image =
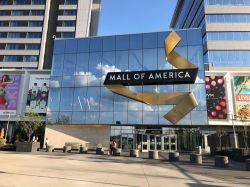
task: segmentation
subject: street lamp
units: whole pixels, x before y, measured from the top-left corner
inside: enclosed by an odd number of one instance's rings
[[[238,148],[238,144],[236,140],[236,134],[235,130],[234,121],[235,117],[234,119],[235,115],[233,114],[229,114],[230,118],[231,117],[233,129],[234,139],[234,147],[237,148]]]

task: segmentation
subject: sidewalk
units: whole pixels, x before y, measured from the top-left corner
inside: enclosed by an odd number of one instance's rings
[[[212,158],[206,158],[204,165],[200,166],[191,164],[186,161],[187,155],[180,157],[183,161],[171,163],[163,160],[152,160],[146,159],[147,154],[142,154],[142,158],[133,158],[127,157],[126,153],[119,157],[102,155],[88,154],[66,154],[58,152],[52,153],[39,152],[34,154],[32,153],[0,152],[1,167],[0,170],[0,187],[34,187],[44,187],[49,186],[58,187],[84,186],[88,187],[111,186],[122,186],[135,187],[140,186],[144,187],[151,186],[164,186],[162,187],[171,186],[177,187],[182,186],[189,186],[193,187],[200,186],[249,186],[250,182],[250,173],[246,171],[238,171],[236,167],[241,167],[239,163],[235,163],[235,168],[219,169],[213,167]]]

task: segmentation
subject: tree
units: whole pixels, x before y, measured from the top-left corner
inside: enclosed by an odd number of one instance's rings
[[[20,127],[22,131],[23,130],[26,134],[28,138],[28,142],[30,142],[31,138],[31,136],[38,128],[42,126],[43,123],[40,115],[36,113],[28,113],[25,115],[20,115],[19,114],[17,123]]]
[[[248,128],[249,130],[248,124],[250,123],[246,123],[249,117],[248,112],[247,114],[243,113],[241,113],[241,115],[235,117],[237,118],[242,122],[243,126],[244,133],[243,136],[245,147],[247,150],[248,146]]]

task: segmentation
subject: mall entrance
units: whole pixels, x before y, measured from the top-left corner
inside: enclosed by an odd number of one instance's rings
[[[161,151],[172,152],[177,151],[177,135],[172,133],[170,134],[162,133],[162,130],[156,129],[157,130],[147,129],[139,129],[141,130],[137,130],[133,133],[122,133],[119,140],[120,146],[121,147],[123,151],[130,151],[128,150],[137,148],[142,152],[147,152],[150,150],[156,150]]]
[[[142,152],[147,152],[150,150],[154,150],[170,152],[177,151],[177,135],[175,134],[168,135],[166,134],[160,134],[162,135],[156,134],[137,134],[137,139],[138,149]]]

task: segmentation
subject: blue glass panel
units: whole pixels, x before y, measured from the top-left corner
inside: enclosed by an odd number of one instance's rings
[[[192,125],[208,125],[207,116],[207,111],[192,111],[191,113]]]
[[[206,99],[205,84],[192,84],[194,85],[190,85],[190,89],[192,93],[193,91],[194,96],[195,96],[198,103],[198,106],[193,110],[204,110],[204,112],[207,108],[206,107]]]
[[[158,69],[161,70],[172,69],[172,65],[167,61],[166,62],[165,48],[158,48]]]
[[[73,101],[73,96],[74,88],[62,88],[61,91],[60,109],[60,111],[72,111]]]
[[[86,112],[86,124],[98,124],[99,122],[100,113],[98,112]]]
[[[50,88],[48,100],[49,100],[48,105],[48,106],[47,110],[50,111],[59,111],[60,97],[61,89],[57,88]]]
[[[100,115],[99,124],[113,124],[114,113],[112,112],[101,112]]]
[[[61,76],[63,71],[63,67],[64,55],[62,54],[60,55],[54,55],[53,57],[52,68],[51,75],[54,76]]]
[[[164,44],[167,37],[170,33],[170,31],[166,31],[168,32],[162,32],[158,33],[158,47],[160,48],[164,48]]]
[[[128,108],[128,98],[115,94],[114,97],[114,111],[118,112],[122,111],[120,112],[127,112]]]
[[[143,124],[152,124],[156,125],[159,124],[159,117],[158,112],[154,112],[150,111],[152,112],[143,112]]]
[[[124,35],[120,36],[116,36],[116,50],[128,50],[129,48],[129,35]]]
[[[143,48],[156,48],[157,46],[157,39],[158,39],[157,37],[157,33],[146,33],[148,34],[143,34]]]
[[[62,87],[74,87],[74,77],[72,76],[63,76],[62,83]]]
[[[67,75],[71,76],[74,75],[75,71],[76,63],[76,54],[65,54],[64,58],[63,69],[63,75]]]
[[[132,71],[141,71],[143,68],[142,54],[142,50],[131,50],[129,53],[129,70]]]
[[[54,45],[54,52],[53,50],[54,54],[58,54],[66,52],[65,51],[65,40],[55,40]]]
[[[144,35],[140,34],[136,34],[134,35],[130,35],[130,49],[141,49],[142,47],[142,42],[143,44],[142,39],[143,37],[142,36]]]
[[[118,70],[123,71],[127,71],[128,69],[128,51],[117,51],[116,54],[116,66],[115,66]]]
[[[75,87],[80,87],[89,85],[88,84],[88,75],[87,75],[85,73],[81,73],[86,75],[83,75],[75,76]]]
[[[143,52],[143,70],[157,70],[157,49],[144,49]]]
[[[128,111],[128,124],[142,124],[142,111],[138,112],[132,111]]]
[[[115,37],[113,36],[109,36],[107,37],[103,37],[103,51],[111,51],[115,50]]]
[[[78,53],[77,56],[77,61],[76,66],[75,75],[86,75],[88,71],[89,54],[90,53]]]
[[[105,87],[101,87],[101,96],[100,107],[100,111],[113,111],[114,107],[114,95],[110,90]]]
[[[113,122],[115,125],[117,121],[119,123],[122,124],[127,124],[127,120],[128,116],[127,111],[125,112],[114,112],[114,118]]]
[[[84,124],[85,122],[85,116],[86,118],[85,114],[86,116],[85,112],[73,112],[72,115],[72,124]]]
[[[86,97],[87,91],[87,87],[83,87],[81,88],[75,88],[74,92],[74,96],[73,111],[85,111],[87,106],[87,101]]]
[[[72,112],[60,112],[58,116],[58,123],[63,125],[67,124],[71,124],[71,122]]]
[[[80,38],[82,39],[77,39],[77,44],[78,48],[77,46],[77,52],[80,53],[85,52],[89,52],[90,44],[90,39],[88,38]]]
[[[61,87],[61,83],[62,77],[60,76],[61,77],[57,76],[51,76],[50,79],[50,86],[51,88],[55,87],[53,88],[57,88]]]
[[[76,53],[77,51],[77,40],[75,39],[71,39],[73,40],[66,40],[65,51],[65,53]]]
[[[202,45],[202,43],[201,30],[199,29],[190,29],[187,33],[187,39],[188,45]]]
[[[188,60],[192,63],[196,65],[199,69],[200,70],[204,70],[203,55],[203,49],[201,45],[196,45],[198,46],[188,46]]]
[[[90,41],[90,52],[101,51],[102,51],[102,44],[103,46],[102,41],[102,37],[98,37],[94,38],[91,38]]]
[[[178,44],[178,46],[186,46],[187,44],[187,30],[177,30],[176,32],[179,36],[181,39],[181,40]]]
[[[110,51],[112,52],[103,52],[102,61],[102,74],[105,75],[109,72],[114,72],[115,70],[115,51]]]
[[[102,57],[102,53],[100,52],[96,52],[94,53],[90,53],[89,62],[89,72],[91,72],[93,74],[101,74],[101,69],[102,61],[101,63]]]
[[[87,94],[87,100],[86,98],[87,105],[86,110],[89,111],[99,111],[100,107],[100,87],[88,87]]]
[[[47,117],[47,123],[50,124],[54,124],[58,122],[58,112],[47,112],[46,119]]]

